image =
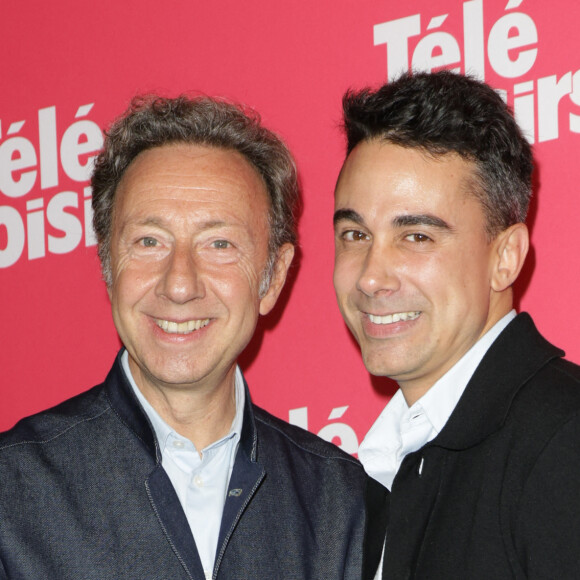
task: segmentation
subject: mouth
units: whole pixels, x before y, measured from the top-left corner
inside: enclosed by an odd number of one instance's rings
[[[159,319],[155,319],[155,324],[165,332],[169,334],[177,334],[186,335],[196,331],[208,325],[211,319],[207,318],[208,319],[191,320],[183,322],[177,322]]]
[[[368,313],[367,316],[371,323],[379,325],[387,325],[403,321],[411,321],[416,319],[420,316],[421,312],[419,311],[412,311],[410,312],[403,312],[397,313],[381,316]]]

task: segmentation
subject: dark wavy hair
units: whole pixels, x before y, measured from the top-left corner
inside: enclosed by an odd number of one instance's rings
[[[533,164],[531,148],[503,100],[491,87],[473,78],[448,71],[433,73],[407,73],[375,90],[348,91],[343,98],[344,129],[347,139],[347,155],[362,141],[378,139],[404,147],[418,148],[435,157],[455,153],[474,164],[473,192],[483,206],[488,236],[492,238],[511,225],[525,221],[531,195],[531,181]]]
[[[295,209],[299,199],[297,175],[294,161],[288,149],[279,137],[261,125],[260,117],[255,111],[221,100],[204,96],[192,98],[183,95],[176,98],[164,98],[153,95],[135,97],[127,110],[105,133],[104,149],[96,158],[91,182],[92,190],[93,225],[97,238],[103,276],[107,285],[111,284],[110,248],[115,197],[117,188],[127,168],[139,153],[149,149],[180,143],[219,148],[236,151],[244,156],[262,178],[270,198],[270,226],[269,257],[262,285],[267,289],[278,249],[285,243],[297,244]]]

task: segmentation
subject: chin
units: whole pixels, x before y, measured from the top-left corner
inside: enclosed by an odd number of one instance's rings
[[[392,363],[393,357],[385,353],[368,352],[365,354],[363,350],[363,361],[366,368],[369,373],[375,376],[391,378],[400,374],[400,369],[395,368]]]
[[[371,357],[365,357],[363,354],[363,362],[366,368],[369,373],[375,376],[388,376],[389,369],[384,367],[386,366],[378,362]]]

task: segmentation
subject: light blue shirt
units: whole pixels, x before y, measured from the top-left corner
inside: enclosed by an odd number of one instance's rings
[[[181,436],[168,425],[145,398],[135,383],[130,370],[127,350],[122,354],[122,365],[125,373],[155,432],[162,455],[162,464],[171,481],[188,520],[201,560],[206,578],[211,579],[214,566],[221,521],[227,490],[240,440],[245,400],[244,384],[241,370],[236,366],[235,381],[235,392],[236,412],[230,431],[226,436],[208,446],[199,452],[190,440]]]

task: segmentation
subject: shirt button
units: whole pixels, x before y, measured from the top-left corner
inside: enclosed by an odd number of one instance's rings
[[[185,447],[185,443],[183,441],[179,440],[176,440],[172,442],[173,446],[173,447],[178,449],[182,449]]]
[[[194,475],[193,481],[196,486],[201,488],[204,484],[202,477],[198,475],[196,475],[195,477]]]

